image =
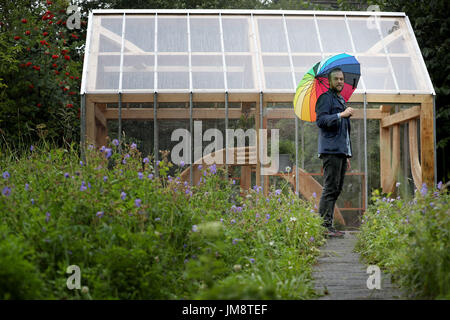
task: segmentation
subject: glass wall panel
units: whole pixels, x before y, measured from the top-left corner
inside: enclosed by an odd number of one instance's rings
[[[170,55],[158,54],[158,89],[189,89],[189,66],[188,55]]]
[[[286,17],[286,23],[288,32],[288,36],[290,45],[291,53],[301,53],[308,52],[319,53],[321,52],[319,42],[313,17]]]
[[[154,88],[154,56],[134,55],[125,55],[123,61],[123,72],[122,87],[124,90],[129,89],[149,89],[149,90]]]
[[[188,50],[187,20],[186,16],[160,16],[159,14],[158,19],[158,52],[187,52]]]
[[[258,17],[257,21],[258,23],[258,33],[260,44],[260,52],[288,52],[287,43],[283,23],[282,16],[275,18],[269,17]]]
[[[191,59],[192,65],[192,73],[193,89],[219,89],[224,90],[224,83],[223,64],[222,55],[209,55],[205,56],[201,55],[192,55]]]
[[[351,41],[348,34],[345,23],[344,17],[334,18],[321,17],[317,17],[318,26],[322,45],[325,53],[351,53],[352,51]]]
[[[122,130],[125,134],[123,136],[123,141],[127,144],[136,143],[138,150],[142,153],[142,157],[144,157],[154,153],[154,147],[153,149],[154,141],[154,120],[138,120],[122,119]],[[108,120],[107,124],[108,128],[108,136],[112,139],[118,139],[118,120]]]
[[[153,52],[155,43],[155,23],[153,15],[142,16],[132,15],[126,15],[125,30],[125,48],[132,51],[137,50],[144,52]]]
[[[407,43],[407,38],[405,37],[407,33],[406,26],[402,20],[402,24],[399,18],[382,18],[380,22],[380,26],[385,45],[387,48],[389,53],[406,53],[409,51],[407,45],[412,45]]]
[[[265,89],[293,89],[292,75],[288,56],[263,56],[263,69],[265,80]]]
[[[190,16],[190,28],[191,50],[193,52],[221,52],[220,30],[219,19],[218,17],[213,18],[199,17]]]
[[[420,72],[421,68],[417,60],[414,60],[408,57],[391,57],[391,60],[399,88],[401,90],[426,90],[426,85],[425,80],[423,74]]]

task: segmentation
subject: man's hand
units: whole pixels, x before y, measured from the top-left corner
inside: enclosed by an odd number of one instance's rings
[[[347,158],[347,170],[350,171],[351,169],[351,167],[350,158]]]
[[[346,118],[349,117],[353,116],[354,112],[354,109],[350,107],[347,107],[344,111],[340,113],[340,117]]]

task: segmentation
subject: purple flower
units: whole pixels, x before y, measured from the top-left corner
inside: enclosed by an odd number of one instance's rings
[[[4,171],[2,175],[4,179],[8,179],[10,176],[9,172],[7,171],[5,171],[5,173]]]
[[[34,151],[34,147],[32,144],[30,147],[30,151],[33,152]]]
[[[237,244],[237,242],[241,239],[233,239],[232,242],[233,245]]]
[[[88,147],[88,150],[93,150],[94,149],[94,145],[92,144],[91,143]]]
[[[104,147],[103,145],[100,149],[100,152],[103,153],[106,149],[105,145]]]
[[[269,215],[271,214],[266,214],[266,216],[265,216],[267,220],[269,220],[271,216]]]
[[[154,221],[158,221],[162,220],[158,217],[154,219],[156,220]]]
[[[130,147],[132,149],[136,149],[137,146],[136,143],[132,143]]]
[[[9,196],[11,193],[11,189],[9,187],[5,186],[2,191],[2,194],[6,196]]]
[[[125,159],[123,159],[122,162],[122,164],[126,164],[127,163]]]
[[[45,220],[48,224],[48,222],[50,219],[51,214],[48,212],[46,212],[46,219]]]
[[[312,235],[309,240],[310,242],[314,242],[315,239]]]
[[[236,221],[237,220],[233,219],[229,222],[232,224],[236,223]]]
[[[88,189],[87,188],[84,181],[82,181],[82,183],[80,187],[80,191],[84,191]]]
[[[200,170],[204,167],[201,165],[199,165],[198,168]]]
[[[138,172],[138,178],[141,179],[143,178],[143,173],[142,172]]]
[[[65,178],[69,178],[70,174],[69,176],[69,173],[66,172],[64,175]]]
[[[236,182],[233,178],[232,180],[232,184],[235,185]]]
[[[425,196],[426,195],[428,191],[426,183],[423,183],[421,191],[422,196]]]
[[[124,158],[126,159],[130,158],[130,155],[129,154],[125,154]]]
[[[125,200],[126,196],[126,193],[122,191],[121,194],[121,196],[120,196],[122,200]]]
[[[112,153],[112,149],[110,148],[106,148],[105,150],[106,154],[106,158],[109,159],[111,157]]]
[[[28,191],[29,189],[29,185],[27,182],[25,185],[25,190]]]
[[[172,180],[173,180],[171,176],[169,174],[168,179],[169,180],[167,181],[172,182]]]
[[[278,218],[280,219],[277,219],[277,222],[281,223],[282,222],[282,218]]]
[[[237,212],[242,212],[242,209],[244,209],[240,206],[236,208],[237,210]]]
[[[141,205],[141,201],[142,203],[141,199],[137,198],[139,199],[135,199],[135,203],[136,207],[140,207]]]
[[[198,230],[198,229],[197,225],[193,225],[192,227],[192,231],[195,232],[199,231]]]
[[[149,174],[148,177],[148,179],[153,179],[153,174]]]
[[[34,206],[34,204],[35,202],[33,198],[32,197],[31,202]]]
[[[216,164],[213,164],[213,165],[208,168],[210,168],[210,172],[213,174],[216,174],[217,171]]]
[[[79,162],[80,166],[83,166],[83,161],[81,161]]]
[[[257,218],[259,218],[260,216],[257,212],[255,216]]]
[[[317,198],[317,195],[315,191],[312,195],[314,197],[312,198]]]
[[[180,166],[183,167],[185,166],[185,163],[182,159],[180,162]]]
[[[118,139],[115,139],[112,141],[113,145],[118,146],[119,144],[119,143]]]
[[[249,260],[251,263],[255,263],[255,259],[254,258],[250,258]]]
[[[280,195],[281,193],[281,189],[277,189],[276,191],[275,189],[275,195]]]
[[[96,213],[96,216],[100,218],[103,217],[104,213],[103,211],[100,211]]]
[[[149,159],[150,158],[146,157],[143,159],[143,163],[149,163]]]
[[[105,183],[108,179],[108,177],[106,176],[105,177],[104,175],[103,180]]]
[[[437,185],[437,187],[440,191],[442,188],[442,184],[443,184],[441,180]]]

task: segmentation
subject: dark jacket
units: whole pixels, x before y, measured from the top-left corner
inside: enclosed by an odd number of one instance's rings
[[[338,113],[343,112],[346,107],[345,102],[342,98],[342,103],[335,92],[330,89],[318,98],[315,109],[316,113],[316,123],[319,128],[318,147],[319,156],[322,154],[340,154],[347,155],[347,130],[350,138],[350,118],[339,118]],[[350,143],[350,151],[351,149],[351,141]]]

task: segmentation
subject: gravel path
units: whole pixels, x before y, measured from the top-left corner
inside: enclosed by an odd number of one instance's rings
[[[371,290],[367,288],[367,281],[373,272],[367,274],[367,266],[360,262],[358,253],[352,252],[357,241],[355,232],[346,231],[344,238],[330,238],[324,246],[320,248],[322,253],[317,263],[314,267],[313,276],[315,279],[315,288],[318,293],[324,295],[318,298],[324,300],[368,300],[377,299],[388,300],[403,299],[401,292],[396,286],[391,283],[390,276],[381,272],[381,289],[373,289]]]

